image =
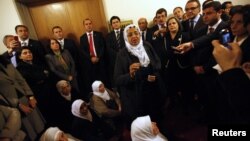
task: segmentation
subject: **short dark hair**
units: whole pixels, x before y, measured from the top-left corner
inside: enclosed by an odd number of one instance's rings
[[[186,4],[193,2],[196,2],[198,4],[198,8],[202,7],[201,6],[200,2],[198,1],[200,0],[188,0]]]
[[[173,13],[176,9],[181,9],[183,12],[183,8],[178,6],[179,7],[176,7],[173,9]]]
[[[222,3],[221,9],[226,9],[226,5],[228,4],[232,4],[232,2],[230,1],[226,1]]]
[[[244,25],[247,26],[249,23],[250,25],[250,18],[249,20],[250,14],[250,4],[248,4],[244,6],[243,7],[244,16],[243,14]]]
[[[221,10],[221,3],[218,1],[210,1],[204,4],[202,10],[203,8],[203,10],[208,8],[213,7],[216,12],[217,10],[217,12]]]
[[[62,30],[63,29],[59,26],[54,26],[52,29],[52,33],[54,30],[54,29],[58,28]]]
[[[165,8],[161,8],[156,11],[156,15],[154,16],[157,16],[157,14],[162,14],[160,13],[165,12],[165,13],[167,17],[167,10]]]
[[[56,40],[58,39],[52,38],[51,37],[48,41],[47,50],[49,54],[54,54],[54,53],[51,48],[50,44],[52,43],[50,43],[52,39],[53,40],[54,40],[59,44],[60,52],[63,52],[63,50],[60,43]]]
[[[27,31],[28,29],[28,27],[24,25],[16,25],[15,27],[15,31],[17,34],[17,29],[20,27],[26,28]]]
[[[17,62],[21,62],[22,60],[20,58],[21,55],[23,50],[26,49],[27,49],[33,54],[30,48],[31,47],[25,46],[24,46],[20,48],[16,51],[15,57],[16,55],[16,60]]]
[[[243,15],[244,11],[243,13],[243,6],[241,5],[237,5],[233,6],[230,10],[229,15],[230,15],[232,19],[232,16],[236,15],[234,14],[239,14]]]
[[[117,16],[112,16],[110,19],[110,24],[112,24],[112,22],[114,19],[118,19],[119,22],[120,20],[121,19]]]

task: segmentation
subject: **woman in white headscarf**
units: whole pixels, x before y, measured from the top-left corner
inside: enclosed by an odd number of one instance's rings
[[[94,109],[100,117],[116,117],[120,115],[121,113],[121,105],[120,100],[116,93],[106,88],[105,88],[104,84],[100,81],[97,81],[97,80],[93,82],[92,86],[93,94],[91,98],[90,102],[92,109]]]
[[[64,132],[57,127],[49,127],[43,134],[40,139],[40,141],[80,141],[80,140],[73,137],[69,134],[64,133]]]
[[[159,72],[161,68],[161,62],[154,50],[152,46],[148,42],[143,42],[141,37],[139,28],[133,24],[129,24],[124,30],[125,47],[119,52],[117,56],[115,68],[114,73],[115,82],[119,89],[122,103],[122,108],[129,126],[134,119],[139,116],[148,115],[152,116],[153,120],[159,121],[162,116],[161,114],[161,110],[165,96],[164,89],[164,85],[161,79]]]
[[[74,118],[72,124],[72,132],[71,130],[72,135],[82,140],[98,141],[102,141],[111,137],[112,135],[111,129],[97,116],[94,111],[88,108],[88,103],[80,99],[78,99],[73,102],[71,111],[74,116]]]
[[[134,120],[131,125],[131,135],[132,141],[168,141],[166,137],[161,134],[156,124],[156,122],[152,122],[150,118],[150,116],[146,115],[148,116],[139,117]]]

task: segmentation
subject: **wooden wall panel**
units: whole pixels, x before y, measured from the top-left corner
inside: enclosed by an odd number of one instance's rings
[[[78,43],[79,43],[79,39],[81,35],[85,32],[85,30],[83,26],[83,20],[86,18],[91,18],[93,21],[94,26],[94,30],[100,31],[104,33],[104,35],[106,35],[108,31],[107,22],[106,24],[104,12],[102,5],[102,1],[100,0],[71,0],[69,1],[64,1],[60,2],[41,5],[32,6],[28,7],[30,12],[31,17],[39,40],[43,41],[45,44],[45,40],[52,37],[52,32],[51,30],[53,26],[58,25],[62,27],[63,28],[65,37],[71,38],[73,39]]]

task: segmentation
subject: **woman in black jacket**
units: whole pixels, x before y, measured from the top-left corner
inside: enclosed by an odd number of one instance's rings
[[[161,109],[165,98],[164,87],[159,72],[161,68],[161,62],[157,55],[150,44],[141,40],[140,31],[138,27],[130,23],[124,30],[125,47],[118,53],[115,67],[114,74],[115,82],[120,92],[121,99],[123,112],[127,121],[127,124],[130,125],[133,119],[139,116],[147,115],[149,114],[153,120],[159,122],[162,117],[162,113]]]

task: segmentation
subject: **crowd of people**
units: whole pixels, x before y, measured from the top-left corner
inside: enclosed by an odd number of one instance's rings
[[[117,15],[110,18],[112,30],[105,38],[101,32],[93,30],[93,21],[89,18],[83,19],[83,25],[87,31],[80,37],[80,47],[76,45],[74,41],[63,36],[63,28],[57,25],[52,28],[53,37],[49,39],[46,48],[40,41],[29,38],[29,28],[24,25],[16,25],[15,30],[17,35],[7,35],[2,39],[8,51],[0,55],[0,140],[7,141],[31,141],[35,140],[46,141],[76,141],[80,140],[93,141],[121,141],[125,131],[131,132],[132,141],[154,140],[161,141],[167,141],[168,136],[163,123],[168,109],[173,108],[177,103],[181,105],[184,114],[188,114],[194,105],[205,116],[201,117],[205,124],[250,124],[250,98],[249,93],[250,79],[250,5],[234,5],[229,1],[222,4],[218,1],[208,0],[202,4],[197,0],[188,0],[184,8],[176,7],[173,11],[174,16],[168,17],[167,9],[161,8],[156,11],[155,18],[155,25],[148,27],[147,18],[138,18],[138,25],[130,24],[121,29],[121,20]],[[229,31],[230,43],[222,44],[221,39],[221,30]]]

